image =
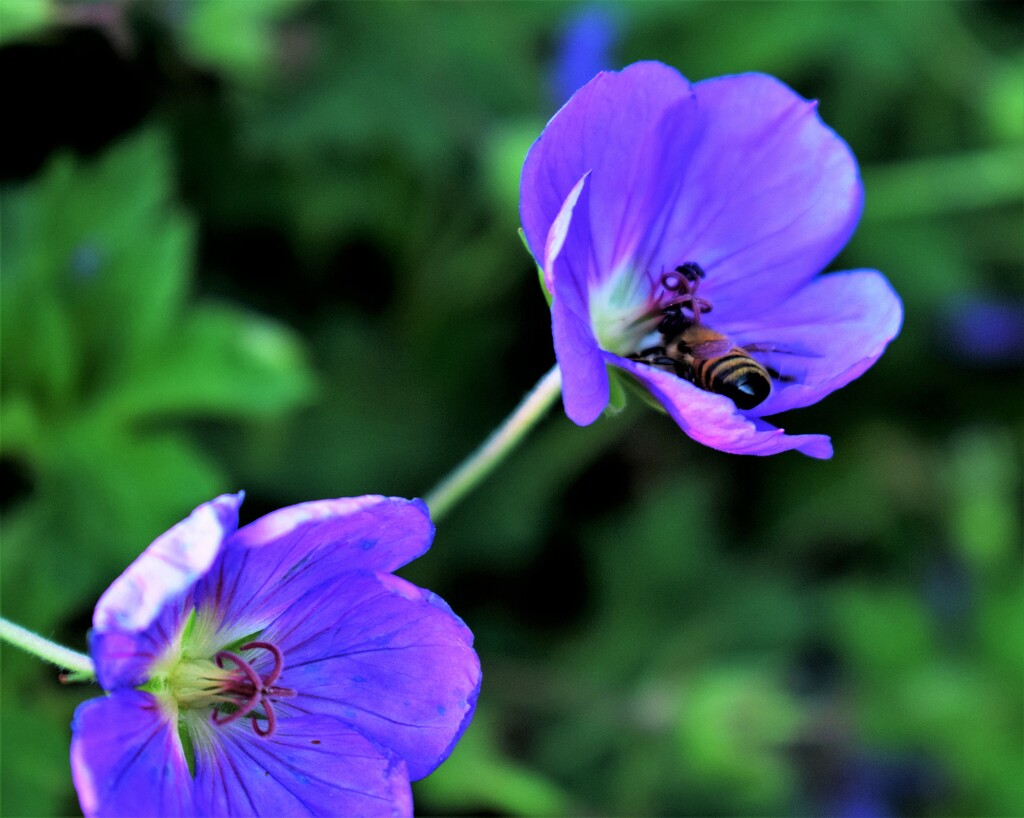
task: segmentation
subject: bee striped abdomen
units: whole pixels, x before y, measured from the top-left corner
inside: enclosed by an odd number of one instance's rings
[[[762,365],[742,349],[735,348],[720,357],[694,360],[693,371],[693,379],[696,385],[706,390],[729,397],[741,409],[751,409],[765,400],[771,392],[771,377]]]
[[[657,367],[670,367],[679,377],[689,381],[701,389],[728,397],[741,410],[753,409],[769,397],[772,390],[772,378],[778,374],[771,372],[750,354],[745,347],[738,346],[725,335],[703,324],[693,322],[674,309],[666,309],[664,318],[659,326],[664,345],[644,349],[629,357]]]

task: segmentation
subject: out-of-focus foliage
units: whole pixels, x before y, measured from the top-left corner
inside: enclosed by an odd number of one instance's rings
[[[218,491],[228,478],[173,421],[180,416],[238,418],[276,416],[310,393],[311,377],[297,338],[278,324],[228,303],[187,304],[195,236],[192,224],[170,200],[170,174],[166,141],[146,132],[112,148],[100,160],[84,165],[67,155],[56,156],[36,180],[4,196],[2,271],[3,454],[15,468],[30,473],[34,491],[4,520],[4,604],[31,610],[38,624],[49,628],[77,607],[79,599],[133,558],[155,519],[174,520],[181,510]],[[102,549],[61,549],[61,559],[40,560],[40,546],[81,539],[104,544]]]
[[[10,40],[16,40],[42,30],[52,21],[53,13],[53,7],[50,0],[12,0],[0,6],[0,43]]]
[[[589,5],[540,3],[76,2],[0,2],[0,65],[7,139],[3,153],[0,471],[3,476],[2,613],[82,650],[95,597],[153,537],[217,491],[247,489],[246,516],[301,500],[373,492],[421,496],[489,431],[552,363],[548,310],[516,231],[518,168],[580,62],[662,59],[693,79],[750,70],[773,73],[810,98],[860,158],[867,195],[863,225],[833,268],[878,267],[905,299],[906,327],[878,365],[847,389],[783,422],[789,431],[831,433],[837,456],[826,464],[793,455],[743,460],[701,448],[633,399],[619,415],[580,430],[557,413],[439,528],[435,546],[406,576],[441,593],[475,631],[485,677],[477,719],[448,763],[415,789],[419,814],[1020,816],[1022,812],[1024,591],[1021,581],[1021,339],[1024,335],[1024,55],[1020,7],[1011,4],[730,2],[614,4]],[[93,691],[58,685],[50,668],[3,649],[0,813],[60,816],[76,810],[66,757],[72,708]],[[997,332],[1010,352],[986,357],[983,339]],[[999,328],[975,304],[1002,305]]]
[[[277,36],[277,26],[297,0],[260,0],[254,3],[239,3],[234,0],[199,0],[168,5],[166,12],[179,30],[178,34],[185,56],[197,65],[210,68],[240,83],[262,80],[272,69]]]

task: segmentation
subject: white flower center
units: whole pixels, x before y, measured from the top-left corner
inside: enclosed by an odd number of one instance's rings
[[[648,273],[627,267],[623,267],[599,285],[592,287],[589,293],[589,306],[592,326],[601,348],[619,355],[627,355],[634,352],[642,346],[643,339],[653,332],[661,318],[660,306],[657,292],[659,287]]]

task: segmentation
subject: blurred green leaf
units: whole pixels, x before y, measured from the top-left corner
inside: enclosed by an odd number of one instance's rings
[[[949,500],[947,507],[952,519],[949,527],[959,549],[970,565],[981,571],[999,575],[1011,565],[1021,543],[1020,502],[1021,479],[1019,451],[1011,435],[975,430],[966,430],[953,440],[947,481]]]
[[[43,30],[53,21],[53,13],[54,5],[52,0],[6,0],[0,6],[0,44],[26,37]]]
[[[281,86],[275,107],[264,107],[250,124],[250,142],[259,152],[296,152],[317,156],[328,146],[363,152],[389,148],[407,154],[417,164],[436,163],[451,154],[447,146],[478,134],[485,122],[484,114],[510,99],[534,99],[533,85],[505,70],[507,64],[516,60],[531,36],[530,20],[538,11],[506,4],[501,27],[481,6],[426,5],[402,0],[386,4],[333,4],[319,9],[326,23],[318,29],[322,47],[308,74],[291,78]]]
[[[799,707],[773,677],[755,666],[711,669],[691,680],[681,692],[682,704],[677,731],[682,765],[706,787],[726,789],[734,809],[760,814],[784,812],[795,784],[785,757],[785,748],[792,740],[799,722]]]
[[[260,75],[271,71],[278,51],[276,26],[282,18],[300,4],[301,0],[249,0],[243,3],[236,0],[191,0],[178,6],[183,19],[180,24],[182,40],[190,56],[201,64],[207,65],[232,77],[236,82],[249,83],[259,79]]]
[[[1024,678],[1024,587],[1011,575],[1007,575],[1007,588],[998,591],[994,589],[985,593],[979,601],[978,625],[981,648],[990,664],[1012,681]],[[1024,709],[1024,700],[1018,699],[1017,705]]]
[[[489,135],[484,145],[482,158],[484,182],[498,209],[506,213],[513,214],[518,213],[520,178],[527,152],[538,137],[543,127],[543,122],[535,120],[506,122]]]
[[[987,208],[1018,202],[1024,197],[1024,146],[1014,145],[965,155],[930,157],[885,167],[871,166],[864,169],[864,183],[872,202],[865,212],[865,218],[871,220],[892,220],[927,217],[945,213]]]
[[[832,599],[835,632],[857,672],[873,682],[901,677],[909,669],[932,662],[935,649],[929,619],[921,601],[902,588],[884,588],[875,584],[849,587],[835,594]]]
[[[1019,143],[1024,137],[1024,61],[1024,57],[1003,65],[991,76],[986,88],[987,113],[993,133],[998,138]]]
[[[139,367],[146,366],[155,346],[170,333],[184,302],[194,241],[192,225],[171,202],[171,170],[166,141],[155,132],[145,132],[91,163],[76,162],[66,154],[55,159],[37,183],[5,194],[2,319],[4,383],[6,391],[24,389],[59,400],[85,400]],[[39,347],[42,354],[24,354]]]
[[[129,421],[150,414],[208,414],[223,417],[259,417],[275,414],[311,397],[313,381],[306,362],[304,351],[295,335],[281,325],[262,316],[225,305],[204,304],[196,307],[186,316],[177,335],[166,339],[164,348],[155,351],[149,367],[107,394],[99,411]]]
[[[450,757],[436,772],[413,787],[417,798],[424,797],[434,809],[443,813],[497,811],[509,815],[532,816],[570,814],[570,801],[566,793],[542,774],[510,761],[497,747],[494,716],[485,705],[477,708],[473,722]]]

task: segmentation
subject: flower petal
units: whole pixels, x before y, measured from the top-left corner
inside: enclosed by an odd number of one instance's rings
[[[196,604],[204,616],[223,623],[237,637],[261,628],[291,604],[294,595],[291,588],[309,574],[327,582],[345,572],[361,569],[392,571],[428,551],[435,531],[423,501],[371,496],[307,502],[277,510],[240,529],[227,542],[222,556],[196,588]]]
[[[137,632],[129,631],[92,629],[89,634],[89,647],[96,669],[97,679],[102,687],[108,691],[139,686],[147,681],[154,663],[175,646],[186,621],[186,612],[191,610],[191,594],[187,594],[165,606],[157,618],[142,631]]]
[[[413,781],[428,774],[446,758],[472,717],[481,680],[479,660],[472,648],[472,633],[439,597],[392,575],[354,571],[331,585],[322,583],[313,587],[263,633],[262,639],[274,642],[284,653],[285,665],[280,684],[296,689],[300,696],[283,703],[302,711],[335,715],[406,760]],[[259,656],[259,670],[269,659]]]
[[[669,267],[688,261],[700,263],[708,274],[701,293],[713,302],[716,315],[741,318],[762,306],[777,303],[823,269],[851,237],[862,209],[862,188],[855,159],[846,143],[821,121],[814,102],[806,101],[779,80],[762,74],[746,74],[703,81],[693,85],[703,134],[687,159],[686,184],[674,204],[659,257],[651,260]]]
[[[335,718],[321,716],[297,716],[279,720],[271,737],[257,737],[246,719],[217,727],[205,721],[195,723],[193,737],[196,754],[195,797],[198,814],[210,816],[240,815],[263,816],[412,816],[412,796],[405,764]]]
[[[563,403],[568,417],[579,425],[590,425],[601,413],[609,401],[609,382],[606,367],[592,327],[587,292],[588,273],[593,259],[588,206],[589,194],[589,174],[578,181],[566,199],[551,228],[545,248],[544,269],[552,296],[552,324],[555,352],[562,374]]]
[[[755,319],[722,328],[740,345],[765,343],[792,350],[798,354],[768,353],[757,356],[782,375],[796,378],[794,382],[776,384],[771,396],[749,414],[764,416],[812,404],[858,377],[876,361],[900,330],[903,313],[901,301],[883,275],[875,271],[861,270],[820,276],[783,303]]]
[[[591,220],[595,228],[594,245],[599,269],[603,274],[614,269],[630,255],[648,225],[639,213],[648,214],[649,185],[668,176],[661,167],[653,174],[652,141],[660,138],[655,127],[667,108],[677,103],[692,111],[695,106],[688,83],[676,70],[657,62],[642,62],[629,66],[621,72],[603,72],[576,93],[550,121],[527,155],[522,173],[520,212],[525,234],[534,258],[541,258],[550,229],[571,190],[585,173],[592,172]]]
[[[812,457],[826,459],[832,456],[832,448],[828,437],[821,435],[786,435],[782,429],[776,428],[757,418],[751,418],[739,412],[731,399],[699,388],[682,378],[652,366],[606,353],[606,359],[634,375],[666,409],[686,434],[698,442],[718,450],[735,454],[768,455],[795,449]]]
[[[98,630],[141,631],[154,621],[167,602],[184,593],[208,570],[220,551],[223,539],[237,529],[238,509],[245,494],[226,494],[199,506],[185,519],[158,537],[111,585],[102,595],[94,610],[93,625]]]
[[[83,813],[90,818],[94,816],[194,816],[190,775],[178,735],[174,716],[164,712],[152,695],[138,691],[124,691],[106,698],[87,700],[76,709],[72,725],[71,758],[72,775]]]

